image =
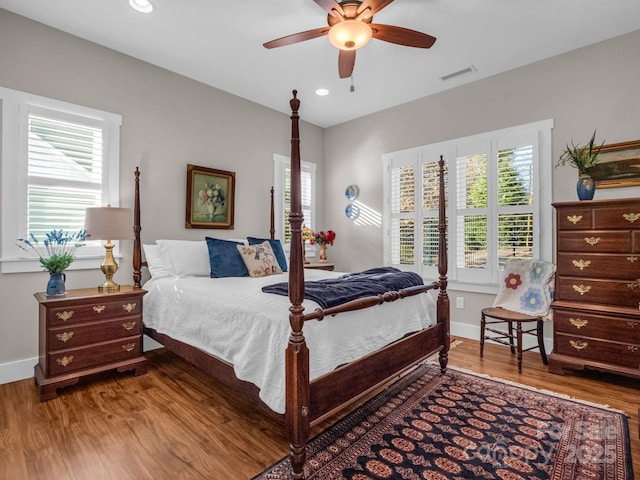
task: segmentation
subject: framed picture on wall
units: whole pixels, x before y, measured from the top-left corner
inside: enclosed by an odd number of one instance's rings
[[[640,185],[640,140],[613,144],[603,146],[598,156],[599,162],[589,171],[590,175],[596,182],[596,188],[611,188],[632,186],[636,186]]]
[[[234,229],[234,216],[235,172],[220,170],[187,164],[186,228],[199,228]]]

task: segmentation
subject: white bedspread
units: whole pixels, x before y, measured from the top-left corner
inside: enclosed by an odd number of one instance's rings
[[[260,390],[260,398],[276,413],[285,413],[285,355],[290,329],[288,317],[290,302],[288,297],[261,292],[262,286],[287,281],[288,273],[260,278],[211,278],[201,277],[152,279],[143,286],[148,292],[144,298],[143,316],[145,325],[182,342],[192,345],[233,365],[237,378],[254,383]],[[408,333],[422,329],[436,322],[435,303],[429,294],[422,294],[359,311],[345,313],[320,321],[305,322],[303,330],[310,352],[310,376],[314,379],[338,367],[386,345]],[[342,273],[317,270],[305,270],[305,281],[338,276]],[[314,301],[304,301],[305,313],[319,307]]]

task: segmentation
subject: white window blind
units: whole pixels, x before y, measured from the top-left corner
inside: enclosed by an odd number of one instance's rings
[[[30,257],[15,245],[16,238],[26,238],[31,234],[41,240],[47,232],[55,229],[74,233],[84,227],[85,208],[106,205],[119,206],[119,132],[121,116],[9,89],[0,88],[2,104],[2,272],[41,271],[38,260]],[[94,268],[100,261],[84,259],[104,256],[104,249],[96,239],[75,252],[76,259],[70,268]]]
[[[291,231],[289,221],[291,194],[291,176],[290,161],[288,157],[278,155],[274,155],[274,177],[276,224],[276,237],[281,239],[285,247],[291,243]],[[306,162],[301,162],[301,207],[304,219],[303,225],[313,230],[315,229],[315,179],[316,165]]]
[[[499,273],[507,261],[520,258],[537,258],[551,260],[552,226],[551,197],[551,120],[387,154],[383,158],[385,169],[385,263],[416,272],[432,279],[437,273],[438,249],[438,160],[441,154],[445,157],[445,183],[447,203],[448,273],[453,288],[490,292],[496,289]]]

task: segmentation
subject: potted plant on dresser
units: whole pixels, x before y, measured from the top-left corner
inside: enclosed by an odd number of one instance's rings
[[[568,164],[578,169],[579,173],[579,178],[577,184],[577,192],[579,200],[592,200],[595,193],[596,183],[590,175],[590,170],[597,164],[599,160],[598,156],[604,144],[604,142],[599,146],[595,146],[595,141],[596,131],[594,131],[589,143],[585,146],[577,145],[572,142],[570,147],[568,143],[555,166],[558,167]]]

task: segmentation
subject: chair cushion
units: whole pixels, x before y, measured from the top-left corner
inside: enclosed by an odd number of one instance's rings
[[[500,287],[493,306],[502,308],[524,314],[534,316],[548,317],[552,295],[552,287],[555,270],[554,264],[540,260],[519,260],[506,263],[504,270],[501,276]]]

